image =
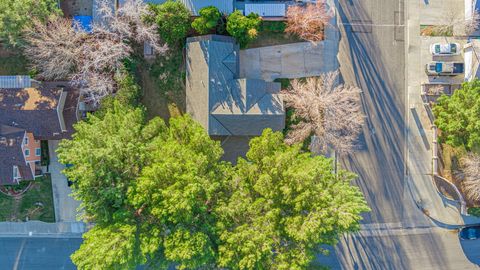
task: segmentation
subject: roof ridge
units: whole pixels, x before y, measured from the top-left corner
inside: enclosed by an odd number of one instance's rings
[[[230,133],[231,134],[227,136],[232,136],[234,133],[223,125],[223,123],[217,118],[213,112],[210,113],[210,114],[222,127]]]
[[[222,64],[235,76],[237,75],[236,64],[237,66],[236,51],[234,50],[228,54],[222,61]],[[232,70],[230,66],[226,63],[231,63],[235,64],[235,70]],[[230,60],[229,57],[234,54],[235,60]]]

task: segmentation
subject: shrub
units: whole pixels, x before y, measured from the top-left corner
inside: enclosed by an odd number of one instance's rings
[[[468,212],[467,210],[468,214],[469,214],[473,216],[480,217],[480,207],[472,207],[468,208]]]
[[[116,76],[115,79],[118,89],[114,96],[108,96],[102,99],[100,110],[95,115],[103,115],[106,111],[114,106],[114,100],[117,100],[122,105],[129,107],[136,107],[140,106],[141,90],[139,86],[136,82],[134,76],[124,70],[122,73]]]
[[[195,19],[192,23],[191,25],[195,30],[197,32],[200,34],[206,34],[210,32],[215,29],[221,20],[221,14],[217,7],[212,6],[208,6],[201,9],[200,8],[199,14],[200,16]]]
[[[474,80],[474,81],[463,84],[461,88],[455,91],[452,96],[444,95],[437,99],[437,104],[432,108],[435,116],[435,123],[441,131],[439,138],[441,142],[444,142],[454,147],[465,146],[467,150],[470,150],[478,153],[480,149],[480,118],[477,116],[480,109],[480,80]]]
[[[0,3],[0,39],[3,43],[3,45],[10,46],[15,46],[23,44],[23,39],[22,35],[25,30],[33,25],[33,18],[44,22],[50,17],[53,16],[62,15],[62,11],[58,8],[58,4],[56,0],[38,0],[34,1],[30,0],[2,0]]]
[[[227,25],[226,29],[229,34],[236,39],[242,49],[251,41],[257,37],[258,32],[261,22],[261,18],[257,14],[251,13],[247,16],[243,16],[241,12],[237,10],[228,16],[227,21]]]
[[[161,37],[168,45],[173,46],[177,46],[185,38],[190,27],[190,13],[188,9],[180,2],[169,1],[159,5],[149,5],[155,16],[153,19],[157,24],[159,33]],[[153,20],[150,17],[149,20]]]
[[[50,163],[50,158],[49,154],[48,141],[44,140],[41,140],[41,160],[40,162],[41,166],[48,166]]]

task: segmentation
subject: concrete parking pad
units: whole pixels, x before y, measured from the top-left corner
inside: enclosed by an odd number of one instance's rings
[[[240,52],[241,72],[242,77],[263,79],[267,81],[272,81],[277,78],[298,78],[312,76],[317,76],[325,72],[336,70],[338,67],[338,62],[336,58],[336,54],[337,49],[333,41],[328,40],[315,44],[307,42],[265,47],[243,50]]]
[[[275,50],[261,49],[263,50],[258,50],[260,59],[260,70],[258,71],[264,71],[269,74],[272,74],[272,78],[274,76],[280,76],[282,71],[282,61],[281,57],[282,53],[282,50]]]
[[[272,81],[277,78],[299,78],[303,77],[316,76],[329,71],[333,71],[339,68],[337,57],[339,37],[339,32],[333,27],[328,27],[325,31],[326,39],[316,44],[305,42],[241,50],[240,53],[240,65],[241,69],[240,74],[241,77],[262,79],[268,81]],[[336,23],[333,19],[331,25]]]

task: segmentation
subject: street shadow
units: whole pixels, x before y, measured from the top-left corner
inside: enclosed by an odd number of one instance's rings
[[[358,177],[354,183],[361,189],[372,211],[363,215],[364,219],[361,223],[395,223],[403,221],[404,203],[405,173],[406,169],[405,158],[406,138],[404,76],[394,76],[393,72],[404,72],[403,61],[396,66],[387,66],[378,49],[379,43],[371,32],[352,32],[351,17],[354,12],[356,22],[373,22],[361,2],[346,0],[337,5],[337,13],[342,26],[339,58],[344,53],[345,61],[340,60],[342,72],[347,70],[343,77],[347,84],[355,84],[362,89],[362,105],[366,118],[366,122],[359,140],[359,149],[355,153],[342,157],[339,162],[343,167],[356,173]],[[317,260],[333,269],[414,269],[415,250],[425,258],[425,265],[436,265],[438,269],[447,269],[443,251],[447,249],[437,235],[433,234],[412,235],[394,234],[387,231],[378,236],[369,235],[361,231],[349,236],[342,236],[339,243],[332,250],[335,258],[329,258],[319,254]],[[391,55],[400,53],[392,50]]]
[[[415,108],[412,108],[410,109],[414,119],[417,127],[420,134],[425,147],[428,151],[430,148],[430,147],[428,139],[426,136],[425,129],[424,129],[418,114]]]
[[[341,48],[351,62],[351,67],[353,76],[348,83],[358,85],[362,90],[362,106],[366,117],[366,121],[363,132],[358,141],[359,148],[357,152],[342,158],[340,162],[346,168],[356,173],[359,177],[355,182],[365,195],[367,201],[373,210],[364,216],[364,223],[399,222],[403,211],[402,206],[404,187],[404,176],[405,166],[404,159],[405,137],[404,106],[403,97],[404,89],[395,86],[392,78],[378,53],[377,46],[370,33],[363,33],[352,32],[348,12],[339,4],[337,11],[343,25]],[[372,21],[360,5],[353,8],[357,21]]]

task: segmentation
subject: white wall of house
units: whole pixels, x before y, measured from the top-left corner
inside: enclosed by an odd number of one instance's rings
[[[467,20],[471,19],[473,12],[473,8],[477,0],[465,0],[465,19]]]
[[[471,46],[467,47],[469,48],[465,48],[464,54],[465,76],[465,81],[471,81],[473,78],[474,77],[472,73],[473,61],[473,50]]]

